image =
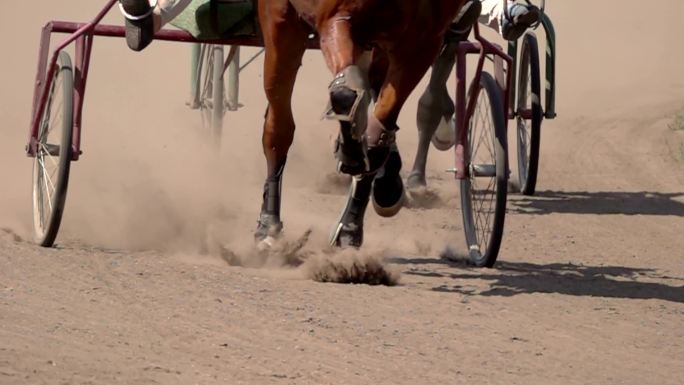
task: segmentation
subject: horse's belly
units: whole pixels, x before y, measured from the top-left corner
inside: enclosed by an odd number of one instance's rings
[[[320,0],[290,0],[290,2],[293,7],[298,13],[300,18],[314,28],[316,27],[316,15],[317,5]]]
[[[429,38],[442,34],[446,27],[462,4],[464,0],[394,0],[390,2],[383,0],[288,0],[301,18],[315,29],[321,15],[337,12],[349,16],[353,26],[355,38],[359,44],[364,45],[374,44],[390,49],[406,40]]]

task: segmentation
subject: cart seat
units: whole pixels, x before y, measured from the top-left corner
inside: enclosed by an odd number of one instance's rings
[[[256,34],[256,17],[255,8],[252,0],[193,0],[189,6],[171,22],[172,25],[188,32],[198,39],[207,40],[238,36],[251,36]]]

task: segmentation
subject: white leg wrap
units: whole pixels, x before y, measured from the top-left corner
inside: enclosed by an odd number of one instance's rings
[[[500,33],[502,33],[501,26],[501,21],[504,14],[504,8],[503,10],[504,2],[501,0],[481,0],[482,10],[479,22],[489,27],[494,29]],[[511,0],[506,1],[506,6],[510,6],[512,2]]]
[[[122,3],[119,3],[119,7],[120,11],[122,14],[126,19],[135,21],[144,19],[150,16],[158,5],[158,0],[148,0],[150,4],[150,11],[142,15],[131,15],[126,12],[121,4]]]

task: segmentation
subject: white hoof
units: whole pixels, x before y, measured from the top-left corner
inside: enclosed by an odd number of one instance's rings
[[[271,250],[275,244],[276,240],[277,239],[271,236],[267,236],[266,238],[258,242],[256,246],[258,251],[261,252],[265,252]]]
[[[455,144],[456,140],[456,135],[455,122],[453,117],[448,119],[448,121],[446,117],[442,117],[438,126],[435,132],[432,137],[431,142],[435,148],[441,151],[447,151]]]

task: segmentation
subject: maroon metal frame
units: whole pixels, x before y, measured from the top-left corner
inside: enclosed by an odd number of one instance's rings
[[[26,151],[28,156],[35,157],[38,145],[37,140],[40,122],[40,118],[44,112],[49,92],[47,85],[51,83],[54,78],[59,52],[75,42],[75,61],[74,65],[75,95],[73,116],[74,120],[72,146],[72,161],[78,160],[81,154],[81,131],[82,113],[94,36],[113,37],[125,38],[125,27],[99,24],[110,10],[114,7],[118,0],[107,0],[106,5],[90,23],[79,23],[60,21],[51,21],[42,28],[35,85],[31,117],[30,134]],[[155,40],[191,43],[207,43],[227,45],[254,46],[264,46],[260,36],[245,36],[207,41],[197,39],[187,32],[179,30],[164,29],[155,34]],[[58,45],[49,58],[52,33],[62,33],[71,34],[68,38]],[[318,48],[318,41],[312,40],[308,43],[308,48]]]
[[[478,23],[474,23],[473,31],[475,41],[460,42],[456,52],[456,82],[455,105],[455,117],[458,136],[455,148],[455,179],[467,179],[469,171],[466,167],[469,162],[467,148],[467,130],[475,109],[475,104],[479,95],[479,84],[483,70],[485,60],[489,55],[493,55],[495,71],[494,76],[497,81],[502,92],[504,121],[507,129],[508,123],[506,107],[509,103],[509,90],[512,84],[512,58],[504,52],[500,46],[491,43],[481,36]],[[471,83],[472,95],[467,100],[466,89],[467,80],[466,59],[467,54],[479,54],[476,70]],[[506,63],[505,69],[502,63]]]
[[[51,21],[42,28],[37,72],[34,93],[29,140],[26,150],[28,156],[35,157],[38,145],[37,141],[40,119],[46,107],[49,90],[47,86],[54,78],[59,52],[69,45],[75,42],[75,90],[72,150],[72,160],[77,161],[81,154],[81,131],[82,113],[94,36],[125,38],[125,27],[99,24],[104,17],[114,6],[118,0],[107,0],[106,5],[90,23],[79,23],[59,21]],[[509,106],[508,98],[512,80],[512,59],[500,47],[489,42],[480,35],[478,23],[474,25],[474,41],[460,42],[457,52],[455,113],[459,136],[456,147],[456,179],[467,178],[468,171],[465,166],[468,162],[465,146],[467,142],[467,129],[475,107],[479,89],[474,87],[474,93],[470,99],[466,99],[466,55],[479,53],[479,60],[472,84],[479,83],[487,55],[493,55],[495,64],[495,76],[502,90],[504,106]],[[164,29],[155,34],[155,40],[190,43],[204,43],[261,47],[263,42],[260,36],[242,36],[209,41],[196,39],[187,31]],[[54,33],[66,33],[71,35],[55,48],[48,63],[51,35]],[[308,49],[320,49],[317,39],[310,39]],[[502,61],[508,65],[503,69]]]

